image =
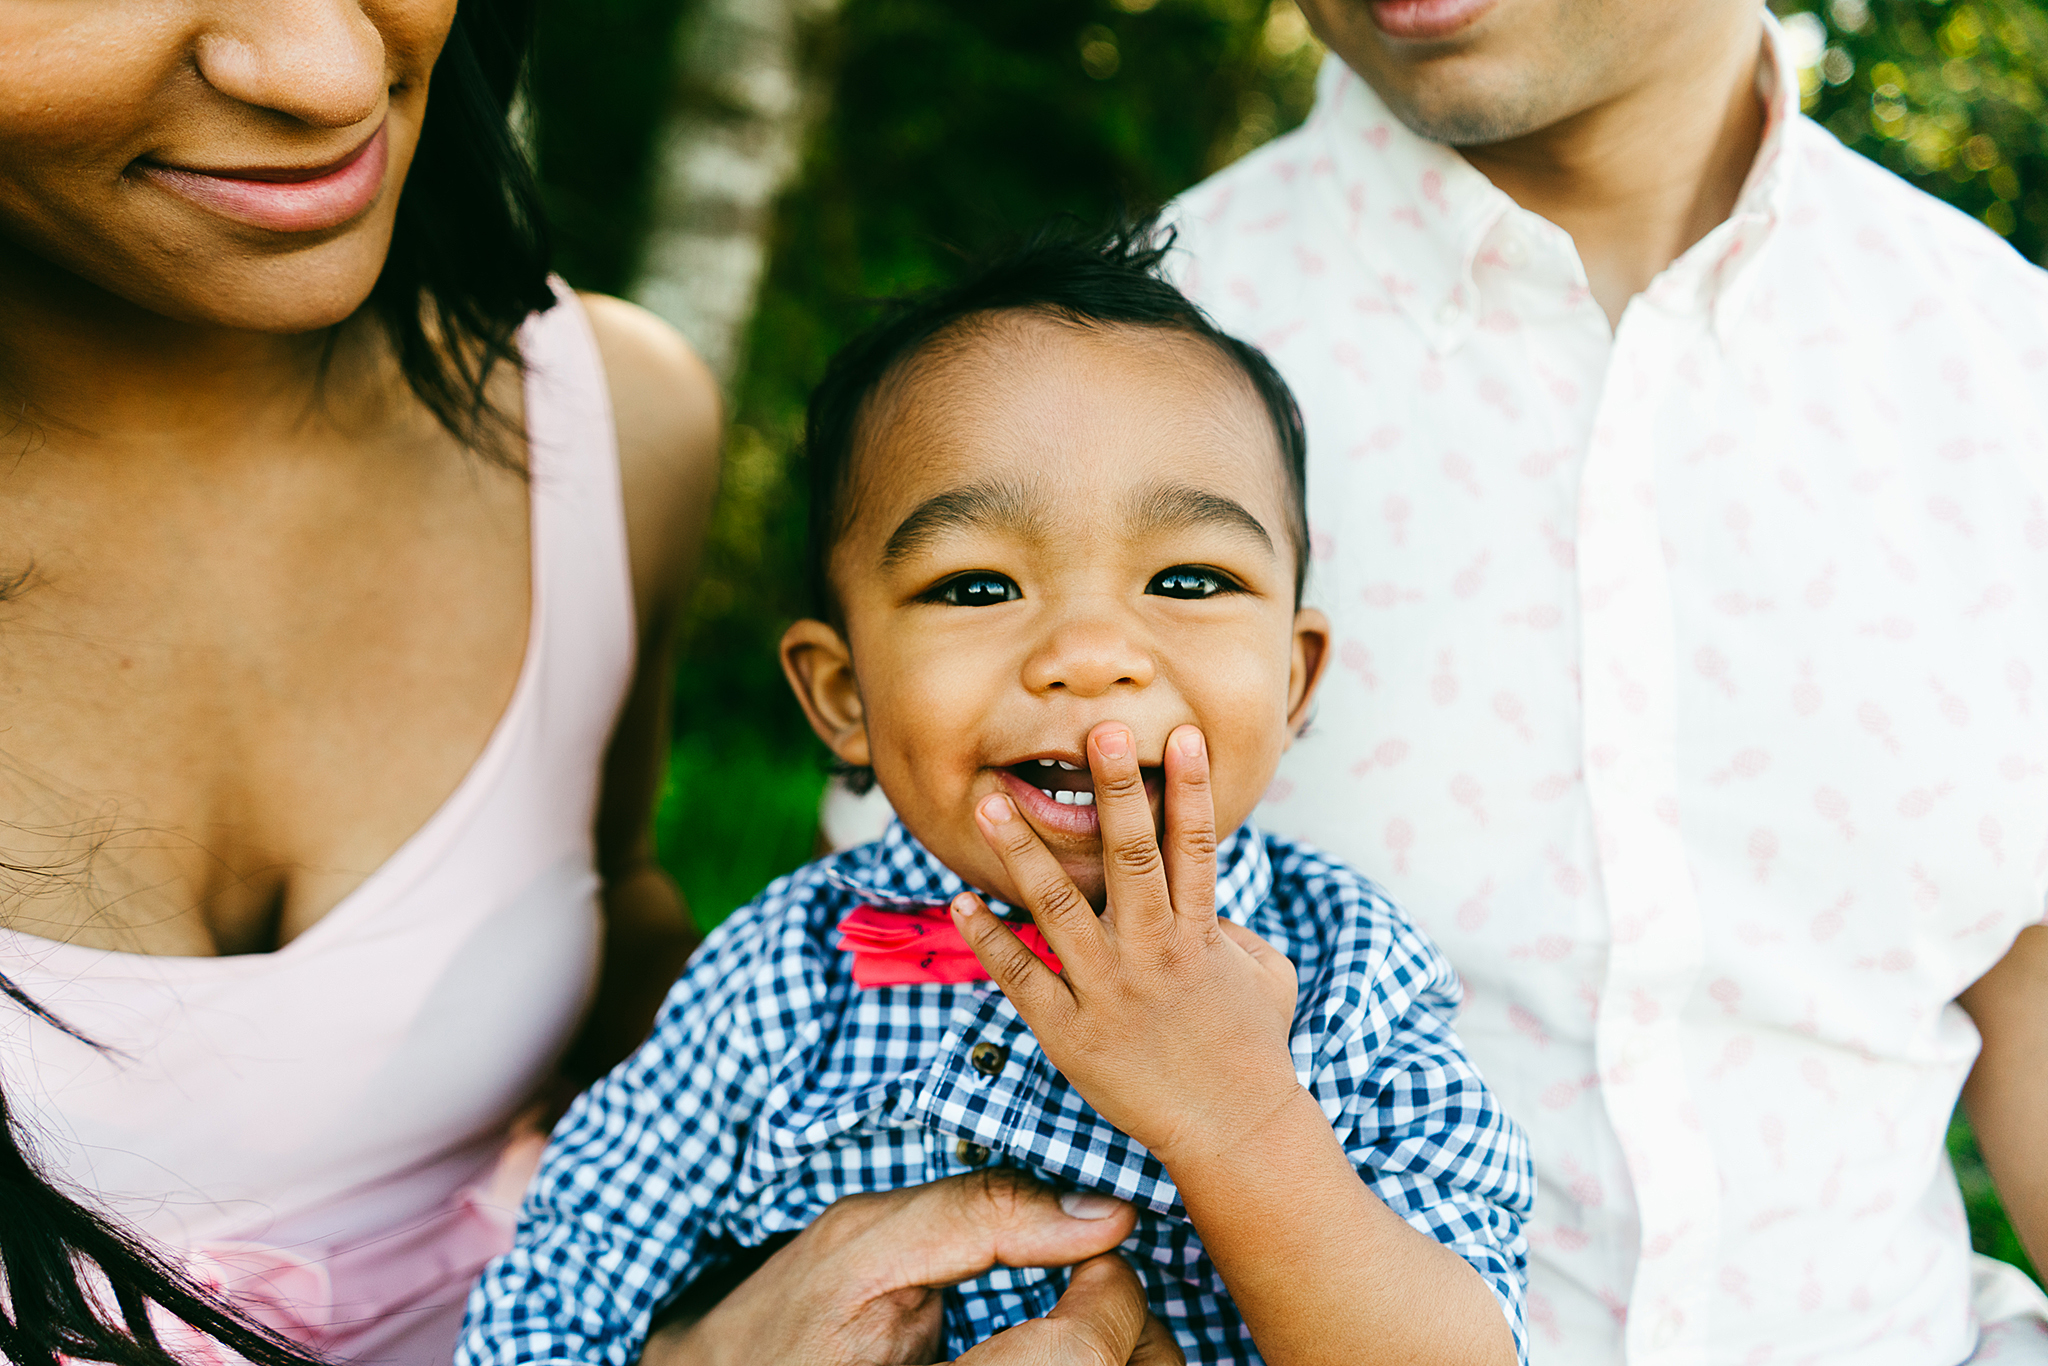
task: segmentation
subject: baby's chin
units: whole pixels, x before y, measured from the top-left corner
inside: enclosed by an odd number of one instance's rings
[[[1099,854],[1091,860],[1075,863],[1062,860],[1062,866],[1077,889],[1099,915],[1106,906],[1106,878],[1102,861]]]

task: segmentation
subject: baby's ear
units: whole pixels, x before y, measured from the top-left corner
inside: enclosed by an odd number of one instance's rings
[[[806,618],[790,625],[781,642],[780,657],[785,675],[816,734],[842,763],[861,768],[871,762],[864,710],[848,647],[839,631],[821,621]]]
[[[1329,656],[1330,627],[1326,617],[1319,609],[1301,608],[1295,613],[1289,686],[1288,733],[1289,742],[1303,730],[1311,716],[1313,699]]]

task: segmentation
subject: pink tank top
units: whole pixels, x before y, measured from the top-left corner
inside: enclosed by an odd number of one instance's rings
[[[273,953],[209,959],[113,953],[0,931],[0,962],[32,997],[109,1051],[95,1050],[11,1007],[0,1012],[0,1078],[47,1173],[92,1195],[227,1290],[259,1319],[342,1358],[421,1366],[449,1360],[468,1286],[486,1259],[506,1247],[520,1180],[491,1177],[506,1149],[506,1124],[545,1079],[579,1022],[594,983],[600,932],[592,834],[601,762],[635,662],[636,636],[613,423],[602,365],[582,306],[564,290],[562,302],[521,330],[530,443],[533,603],[527,650],[512,699],[474,766],[439,811],[348,897],[295,940]]]

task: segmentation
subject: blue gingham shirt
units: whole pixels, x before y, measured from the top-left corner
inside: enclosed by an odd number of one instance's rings
[[[999,1162],[1058,1186],[1098,1191],[1135,1203],[1141,1217],[1123,1251],[1191,1363],[1258,1363],[1257,1350],[1160,1163],[1095,1112],[1048,1062],[1012,1006],[990,982],[857,988],[834,928],[856,906],[942,906],[965,886],[897,823],[879,841],[814,863],[776,882],[705,941],[640,1050],[574,1104],[557,1129],[526,1199],[514,1249],[490,1264],[472,1295],[456,1366],[510,1366],[529,1362],[627,1366],[638,1358],[654,1313],[732,1252],[805,1227],[836,1199],[853,1193],[901,1189]],[[1393,1210],[1467,1259],[1496,1294],[1524,1358],[1524,1233],[1535,1180],[1525,1139],[1485,1087],[1448,1024],[1461,990],[1442,955],[1364,877],[1310,849],[1243,827],[1219,849],[1219,913],[1256,931],[1296,962],[1300,986],[1291,1043],[1298,1078],[1317,1099],[1367,1185]],[[1051,1310],[1065,1284],[1064,1271],[999,1268],[946,1294],[943,1352],[950,1359],[1000,1329]],[[993,1076],[970,1057],[982,1042],[1008,1051]]]

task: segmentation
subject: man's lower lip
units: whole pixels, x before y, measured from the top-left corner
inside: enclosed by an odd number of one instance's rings
[[[1389,37],[1415,41],[1433,41],[1451,37],[1477,20],[1493,7],[1497,0],[1369,0],[1369,11],[1377,27]]]
[[[320,231],[337,227],[359,216],[373,204],[383,190],[388,163],[387,130],[382,125],[358,153],[319,178],[294,182],[251,180],[162,166],[143,165],[141,175],[198,206],[231,220],[267,230],[287,233]]]

